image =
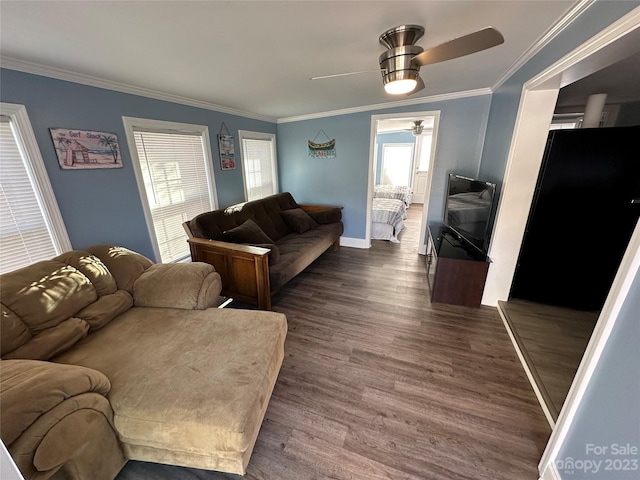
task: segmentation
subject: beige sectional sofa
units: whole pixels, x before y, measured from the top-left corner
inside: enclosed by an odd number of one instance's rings
[[[200,263],[154,265],[149,259],[124,248],[105,245],[62,255],[1,276],[2,323],[0,329],[0,436],[26,479],[69,478],[113,479],[128,459],[171,464],[244,474],[283,359],[287,323],[284,315],[272,312],[215,308],[221,288],[220,277],[211,265]]]

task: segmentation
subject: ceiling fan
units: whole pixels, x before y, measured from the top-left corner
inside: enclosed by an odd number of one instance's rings
[[[420,67],[453,59],[481,51],[501,44],[505,41],[501,33],[493,27],[488,27],[454,39],[426,50],[414,44],[423,36],[425,30],[422,26],[409,24],[397,26],[386,31],[379,37],[379,42],[388,49],[380,55],[379,60],[385,91],[391,94],[413,94],[423,89],[425,85],[419,74]],[[368,72],[349,72],[340,74],[312,77],[313,80],[358,74]]]
[[[411,120],[412,125],[408,128],[402,128],[398,131],[403,131],[410,132],[415,136],[420,136],[422,133],[424,129],[423,120],[419,119],[420,120]],[[387,133],[386,130],[385,133]]]
[[[408,129],[414,136],[418,136],[422,134],[424,128],[424,124],[422,126],[423,120],[414,120],[414,125],[410,128],[412,129]]]

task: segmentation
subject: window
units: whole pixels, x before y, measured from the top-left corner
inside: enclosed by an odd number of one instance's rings
[[[124,117],[124,122],[137,180],[146,217],[157,259],[164,263],[181,261],[189,257],[190,251],[182,224],[199,214],[217,208],[208,130],[206,126],[173,123]]]
[[[245,197],[247,201],[259,199],[277,193],[278,189],[275,139],[275,135],[255,132],[244,131],[240,130],[239,133],[241,148],[242,161],[244,173],[243,177],[244,181]]]
[[[581,128],[582,123],[584,114],[582,113],[570,113],[568,114],[554,114],[549,130],[568,129],[574,129]]]
[[[0,130],[0,273],[8,272],[57,255],[72,248],[59,211],[25,107],[21,105],[1,103]]]
[[[412,170],[414,150],[414,144],[408,143],[395,143],[391,144],[385,143],[382,147],[382,176],[381,183],[386,185],[407,186],[411,185]]]

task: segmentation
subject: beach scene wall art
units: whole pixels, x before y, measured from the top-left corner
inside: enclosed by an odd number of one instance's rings
[[[56,152],[60,168],[65,170],[86,169],[123,168],[123,166],[119,143],[116,134],[108,132],[91,131],[74,129],[56,128],[49,128]]]

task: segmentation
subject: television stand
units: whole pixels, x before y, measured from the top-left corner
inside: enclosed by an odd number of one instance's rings
[[[429,234],[427,250],[427,275],[432,302],[476,307],[480,306],[489,265],[490,259],[472,246],[455,232],[446,226],[429,226],[428,230]]]

